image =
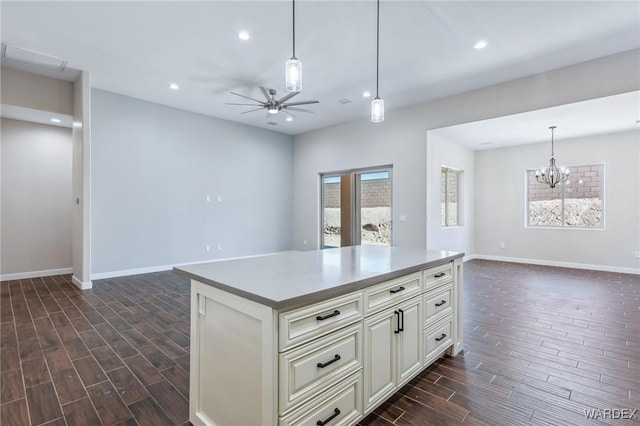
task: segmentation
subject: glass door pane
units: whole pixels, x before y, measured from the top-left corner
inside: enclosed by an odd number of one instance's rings
[[[341,247],[341,180],[340,176],[322,176],[322,217],[323,223],[322,248]]]
[[[356,211],[360,211],[356,219],[359,221],[354,228],[360,230],[356,244],[367,245],[380,245],[391,246],[391,181],[389,171],[375,171],[364,173],[356,173]]]

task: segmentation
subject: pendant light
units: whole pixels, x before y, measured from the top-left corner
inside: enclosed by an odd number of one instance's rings
[[[556,185],[567,181],[570,173],[568,169],[559,169],[556,165],[554,154],[554,130],[557,126],[552,126],[548,128],[551,130],[551,157],[549,167],[541,171],[536,169],[535,175],[538,182],[548,184],[551,188],[555,188]]]
[[[377,19],[376,34],[377,32],[376,41],[376,95],[375,99],[371,103],[371,122],[384,122],[384,100],[379,98],[379,36],[380,0],[377,0]]]
[[[286,62],[285,67],[286,78],[285,85],[286,91],[291,92],[302,92],[302,62],[296,58],[295,53],[295,0],[293,0],[293,24],[292,28],[293,38],[293,53],[291,58]]]

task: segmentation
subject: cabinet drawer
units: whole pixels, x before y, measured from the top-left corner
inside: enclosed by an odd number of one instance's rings
[[[362,416],[362,372],[361,370],[338,384],[325,393],[321,395],[284,417],[280,417],[279,424],[282,426],[315,426],[319,424],[324,424],[328,426],[339,426],[355,424]]]
[[[427,365],[431,362],[443,351],[448,347],[453,344],[452,327],[452,317],[448,317],[446,320],[441,322],[436,325],[425,330],[425,337],[424,341],[425,347],[425,362]]]
[[[279,340],[280,352],[299,344],[329,333],[351,323],[361,320],[363,316],[362,308],[363,304],[362,292],[357,292],[313,305],[279,314]]]
[[[284,413],[302,401],[316,395],[362,367],[362,324],[356,324],[280,355],[279,360],[280,368],[280,413]]]
[[[425,314],[424,327],[428,327],[433,324],[439,319],[453,312],[452,300],[453,301],[453,284],[448,284],[443,287],[437,288],[425,294],[424,299],[424,310]]]
[[[447,263],[447,264],[428,269],[423,272],[424,276],[424,281],[425,291],[436,287],[449,281],[453,281],[453,263]]]
[[[418,272],[412,274],[397,278],[374,286],[365,290],[365,314],[367,314],[383,309],[401,301],[408,299],[422,292],[422,273]]]

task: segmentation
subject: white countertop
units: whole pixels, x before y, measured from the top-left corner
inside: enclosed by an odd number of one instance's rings
[[[380,282],[423,269],[442,264],[463,256],[463,253],[454,252],[379,246],[353,246],[348,247],[309,251],[294,251],[230,260],[217,261],[173,268],[176,272],[195,280],[277,309],[290,308],[301,305],[313,303],[361,289]]]

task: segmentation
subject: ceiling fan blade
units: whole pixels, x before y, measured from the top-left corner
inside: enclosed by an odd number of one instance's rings
[[[269,95],[267,90],[262,86],[259,86],[260,89],[265,97],[267,101],[270,101],[271,99]]]
[[[263,109],[263,107],[259,107],[261,108],[258,108],[246,111],[241,113],[242,114],[250,113],[251,112],[258,111]]]
[[[285,106],[293,106],[300,105],[315,104],[320,102],[316,100],[311,100],[313,101],[304,101],[287,103]]]
[[[259,104],[255,104],[239,103],[225,103],[225,105],[235,105],[252,106],[262,106]]]
[[[257,102],[261,104],[264,103],[261,101],[247,96],[234,92],[230,92],[230,93],[235,95],[238,96]]]
[[[296,118],[296,116],[288,112],[284,109],[282,109],[281,112],[286,115],[292,118]]]
[[[279,103],[283,103],[286,102],[286,101],[300,93],[301,92],[291,92],[282,98],[276,101]]]
[[[310,113],[314,113],[316,112],[308,109],[295,107],[284,107],[282,108],[287,108],[285,109],[296,111]]]

